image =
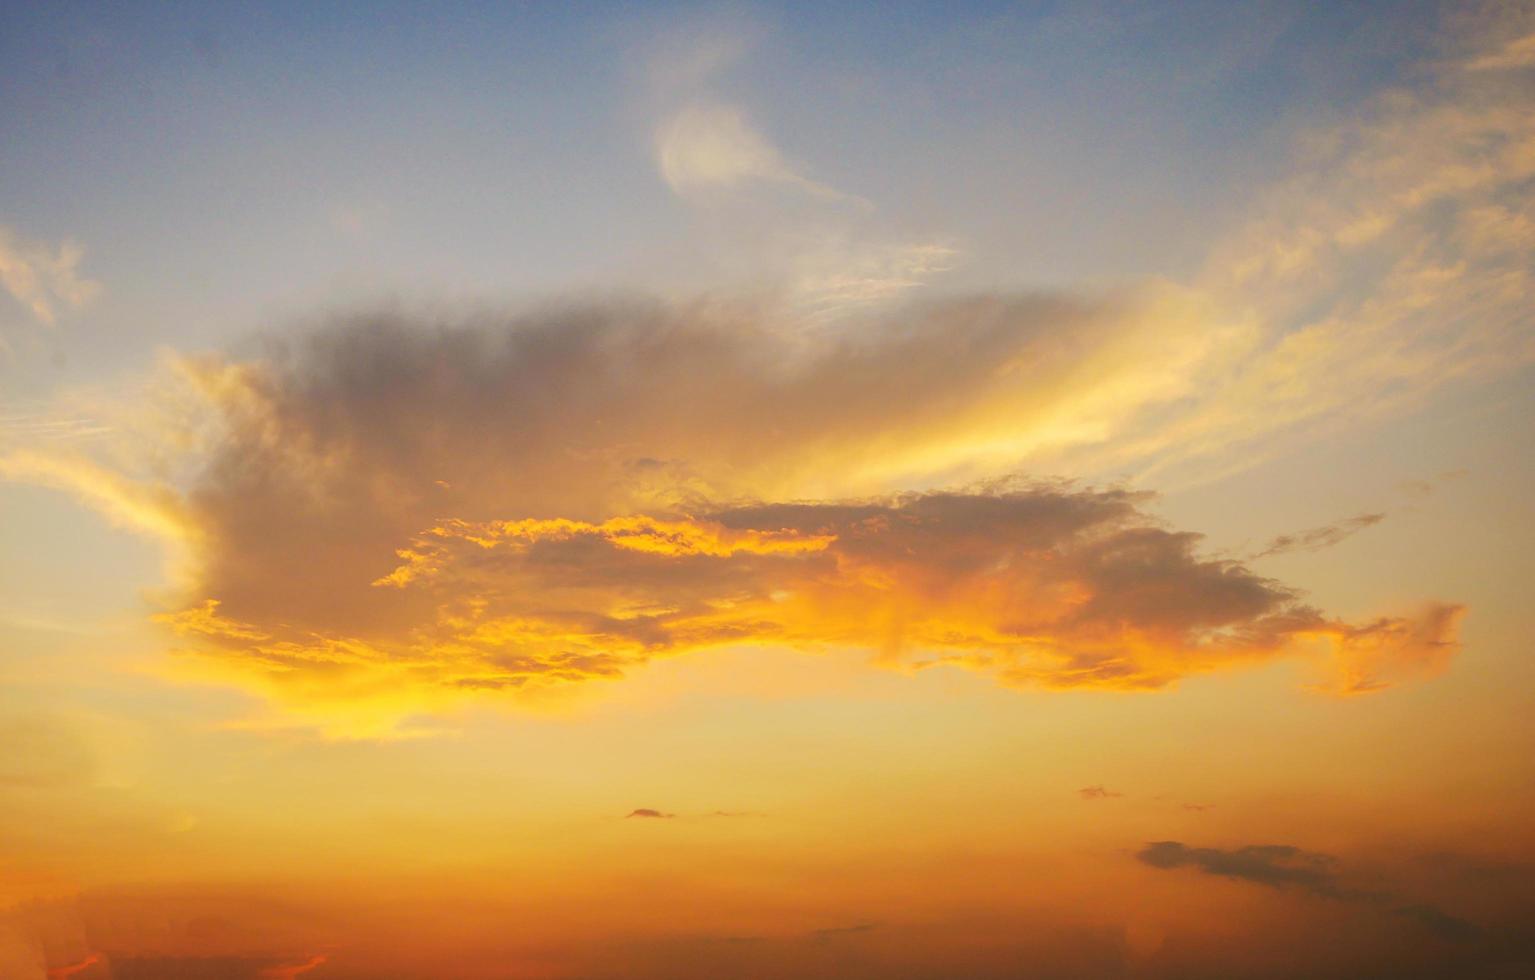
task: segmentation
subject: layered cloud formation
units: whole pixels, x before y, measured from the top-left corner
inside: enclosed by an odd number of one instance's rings
[[[1454,653],[1458,606],[1432,605],[1420,617],[1348,625],[1237,562],[1200,556],[1197,534],[1163,527],[1143,510],[1148,494],[998,478],[953,490],[870,492],[892,481],[937,482],[988,443],[1047,441],[1064,402],[1093,395],[1082,365],[1100,365],[1100,385],[1122,384],[1140,369],[1117,350],[1158,308],[1140,296],[1088,302],[1027,297],[943,304],[811,351],[736,310],[622,305],[436,327],[386,316],[343,323],[273,346],[257,360],[174,359],[157,415],[145,416],[139,475],[80,457],[9,454],[7,472],[71,488],[121,521],[176,541],[185,552],[184,578],[161,618],[205,664],[290,700],[330,704],[383,702],[383,721],[483,692],[533,692],[549,685],[619,677],[654,658],[728,644],[865,649],[890,666],[953,664],[989,672],[1010,686],[1158,689],[1186,676],[1304,649],[1332,651],[1340,663],[1335,689],[1350,694],[1383,686],[1404,670],[1433,673]]]
[[[328,608],[308,616],[295,595],[271,596],[277,581],[300,588],[298,569],[272,569],[249,591],[233,587],[227,613],[212,601],[167,618],[183,634],[207,637],[247,664],[281,672],[401,671],[421,680],[472,689],[518,688],[541,682],[615,676],[655,656],[722,644],[848,645],[876,650],[892,663],[955,663],[995,671],[1005,682],[1053,687],[1159,688],[1182,676],[1277,653],[1298,638],[1329,638],[1355,671],[1365,650],[1389,662],[1430,658],[1454,644],[1454,611],[1435,609],[1421,621],[1386,620],[1361,628],[1329,620],[1285,589],[1234,563],[1201,559],[1193,552],[1197,536],[1150,526],[1128,493],[1036,489],[988,494],[931,493],[875,503],[754,505],[694,516],[614,518],[598,523],[559,518],[440,523],[399,551],[402,563],[355,595],[356,620],[341,624]],[[418,616],[385,632],[372,626],[408,608]],[[1353,685],[1382,683],[1366,672]]]

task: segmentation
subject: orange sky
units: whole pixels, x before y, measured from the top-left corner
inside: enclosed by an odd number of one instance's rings
[[[907,27],[764,7],[635,15],[461,12],[421,30],[465,45],[462,58],[400,63],[443,102],[420,116],[403,94],[407,149],[374,159],[368,120],[394,112],[376,56],[412,39],[294,17],[197,27],[193,86],[156,68],[157,13],[18,15],[4,65],[34,80],[0,100],[23,145],[0,158],[35,176],[37,206],[0,196],[0,980],[437,978],[1518,976],[1535,966],[1535,668],[1530,664],[1535,323],[1535,8],[1516,3],[1384,11],[1026,10],[907,8]],[[126,163],[235,189],[247,260],[214,229],[159,239],[188,201],[76,163],[81,204],[42,165],[72,146],[111,142],[122,80],[137,79],[168,143],[122,143]],[[474,216],[504,185],[470,166],[487,105],[523,120],[501,148],[515,188],[546,187],[568,219],[492,235]],[[479,73],[519,71],[475,46],[481,33],[545,58],[610,45],[623,85],[600,73],[487,101]],[[991,216],[1029,180],[1079,195],[1029,212],[1061,264]],[[508,272],[520,233],[567,258],[530,284]],[[411,196],[414,146],[459,175]],[[246,127],[268,147],[313,150],[307,170],[243,151]],[[1143,120],[1108,96],[1119,70],[1146,88]],[[616,226],[654,228],[655,244],[592,252]],[[293,202],[354,178],[375,197]],[[190,272],[135,264],[132,240]],[[32,50],[84,64],[38,74]],[[599,123],[572,109],[600,96],[613,111]],[[295,64],[291,91],[259,80]],[[1207,14],[1209,50],[1186,47]]]

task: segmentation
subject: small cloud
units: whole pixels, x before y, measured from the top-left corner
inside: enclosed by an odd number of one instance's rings
[[[1352,535],[1385,519],[1385,513],[1367,513],[1330,524],[1290,534],[1281,535],[1271,540],[1264,549],[1249,557],[1255,559],[1299,551],[1314,552],[1336,545]]]
[[[1093,785],[1077,790],[1078,794],[1082,799],[1087,800],[1114,798],[1123,798],[1123,793],[1112,791],[1101,785]]]
[[[1216,804],[1202,804],[1184,803],[1183,809],[1196,812],[1204,812],[1214,808]]]
[[[637,808],[627,814],[626,818],[670,819],[675,818],[676,814],[664,812],[653,808]]]
[[[80,308],[100,290],[100,284],[79,276],[78,267],[84,249],[69,240],[55,247],[23,239],[7,228],[0,226],[0,286],[42,323],[52,326],[65,310]]]
[[[790,186],[818,197],[841,200],[859,200],[801,175],[786,162],[776,147],[751,124],[740,108],[722,104],[696,103],[673,114],[656,133],[657,166],[666,182],[680,197],[712,189],[729,190],[739,185],[756,182]]]

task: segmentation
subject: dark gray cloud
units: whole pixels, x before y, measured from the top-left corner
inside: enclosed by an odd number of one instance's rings
[[[1354,887],[1345,883],[1337,857],[1303,850],[1289,845],[1249,845],[1233,849],[1191,847],[1175,840],[1147,843],[1135,856],[1143,863],[1158,869],[1192,868],[1209,875],[1240,880],[1278,889],[1288,889],[1323,898],[1379,908],[1384,913],[1412,921],[1444,939],[1467,940],[1478,934],[1477,927],[1434,906],[1417,902],[1406,902],[1389,892]]]
[[[1330,856],[1307,852],[1288,845],[1251,845],[1232,850],[1209,848],[1192,848],[1175,841],[1160,841],[1147,844],[1136,856],[1143,863],[1161,869],[1192,867],[1209,874],[1240,879],[1275,887],[1291,886],[1326,897],[1339,897],[1335,872],[1336,860]]]

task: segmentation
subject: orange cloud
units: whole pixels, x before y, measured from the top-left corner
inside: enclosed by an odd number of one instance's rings
[[[1460,650],[1459,628],[1466,611],[1464,605],[1433,603],[1424,606],[1417,615],[1407,618],[1384,618],[1360,627],[1329,631],[1338,668],[1330,682],[1313,686],[1318,692],[1344,696],[1354,696],[1376,692],[1403,680],[1428,678],[1442,673]]]
[[[1333,643],[1340,665],[1340,684],[1353,693],[1385,684],[1404,665],[1451,654],[1456,616],[1433,610],[1422,620],[1382,620],[1360,628],[1329,619],[1284,588],[1235,562],[1200,558],[1195,535],[1158,528],[1138,508],[1140,494],[1036,486],[989,493],[928,493],[864,502],[736,506],[700,515],[634,516],[598,522],[556,519],[439,522],[399,550],[395,568],[368,579],[379,626],[354,628],[266,601],[260,591],[230,594],[243,616],[225,616],[220,600],[208,598],[162,618],[206,659],[297,697],[371,697],[383,692],[427,692],[429,700],[449,700],[465,692],[533,690],[547,685],[621,676],[653,659],[732,643],[863,647],[892,665],[922,667],[948,663],[993,673],[1006,685],[1156,690],[1189,675],[1277,656],[1318,637]],[[401,596],[422,617],[401,627],[388,621]]]
[[[889,487],[955,484],[975,461],[1084,437],[1098,411],[1180,395],[1156,358],[1178,336],[1176,299],[1126,296],[1089,302],[1036,297],[937,303],[876,334],[796,347],[749,310],[633,304],[433,330],[400,319],[366,318],[272,346],[262,360],[174,359],[157,408],[138,428],[150,437],[136,476],[106,462],[21,449],[0,457],[0,474],[63,485],[122,521],[172,540],[188,557],[184,581],[161,620],[180,636],[196,668],[322,714],[336,731],[373,733],[488,691],[528,694],[571,682],[620,677],[651,660],[729,644],[860,648],[907,670],[947,663],[988,673],[1011,686],[1153,690],[1213,669],[1252,663],[1325,642],[1335,648],[1343,690],[1363,691],[1432,669],[1454,652],[1454,617],[1385,620],[1365,627],[1335,621],[1241,563],[1201,557],[1198,534],[1165,528],[1142,511],[1146,494],[993,480],[960,492],[888,493]]]

